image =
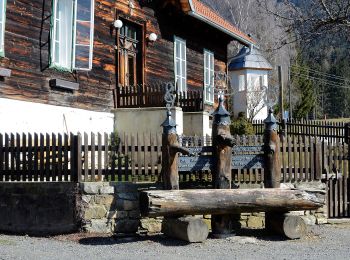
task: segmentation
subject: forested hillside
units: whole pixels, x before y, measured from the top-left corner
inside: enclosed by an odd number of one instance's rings
[[[284,94],[288,111],[290,102],[294,117],[330,118],[350,117],[350,0],[333,1],[329,0],[320,1],[314,0],[242,0],[202,0],[219,12],[246,33],[250,33],[258,42],[261,50],[273,65],[282,65],[286,74],[290,71],[290,80],[288,84],[292,89],[293,94],[289,100],[288,91]],[[231,55],[235,54],[240,47],[232,45],[231,50]],[[273,74],[271,84],[276,84]]]

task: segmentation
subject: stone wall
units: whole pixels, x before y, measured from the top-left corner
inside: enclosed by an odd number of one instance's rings
[[[148,233],[157,233],[161,231],[162,218],[141,218],[139,210],[138,193],[140,185],[128,183],[83,183],[80,185],[83,205],[82,210],[82,226],[84,231],[102,233],[133,233],[137,231]],[[327,206],[320,209],[312,211],[296,211],[291,214],[302,215],[307,225],[323,224],[327,223]],[[263,228],[265,224],[265,213],[242,213],[239,220],[237,218],[237,225],[250,228]],[[289,188],[297,188],[307,190],[311,189],[326,190],[326,185],[320,182],[311,182],[307,183],[282,184],[282,187]],[[203,218],[210,228],[210,215],[205,215]],[[148,189],[147,185],[143,185],[142,189]]]
[[[79,227],[79,218],[75,207],[77,198],[77,185],[73,183],[28,183],[15,182],[11,183],[0,183],[0,231],[4,232],[28,234],[31,235],[44,235],[59,234],[78,231]]]
[[[138,197],[138,189],[136,184],[127,183],[87,182],[80,184],[81,199],[82,203],[81,209],[82,225],[83,231],[101,233],[135,233],[138,229],[140,222],[140,215]]]

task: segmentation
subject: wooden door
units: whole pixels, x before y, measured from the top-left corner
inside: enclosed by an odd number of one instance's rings
[[[118,56],[119,62],[118,66],[119,86],[135,86],[142,83],[142,48],[140,39],[142,34],[138,26],[128,22],[125,22],[123,26],[120,30],[118,42]]]

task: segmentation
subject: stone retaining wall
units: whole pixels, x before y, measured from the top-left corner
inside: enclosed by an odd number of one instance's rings
[[[137,185],[129,183],[118,183],[93,182],[89,183],[81,183],[80,188],[82,205],[81,209],[82,225],[82,229],[87,232],[106,233],[135,233],[138,229],[140,222],[140,216],[138,194],[138,190]]]

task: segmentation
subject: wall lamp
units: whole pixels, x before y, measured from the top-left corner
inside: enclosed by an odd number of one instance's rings
[[[122,28],[123,24],[124,23],[120,20],[118,19],[113,22],[113,26],[118,29]]]
[[[153,33],[149,34],[148,38],[149,42],[155,42],[158,38],[157,34]]]

